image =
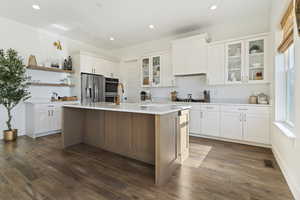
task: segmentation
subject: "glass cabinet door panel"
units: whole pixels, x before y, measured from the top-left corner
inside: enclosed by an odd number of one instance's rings
[[[241,77],[242,71],[242,43],[236,43],[232,44],[228,44],[227,49],[227,82],[238,82],[242,81],[242,75]]]
[[[159,56],[157,56],[152,58],[152,79],[153,79],[152,81],[153,85],[160,85],[161,81],[161,57]]]
[[[143,58],[142,61],[142,85],[145,86],[150,86],[150,58]]]
[[[256,40],[248,41],[248,52],[247,50],[248,62],[247,62],[249,81],[251,81],[264,80],[265,58],[265,48],[264,39],[260,39]]]

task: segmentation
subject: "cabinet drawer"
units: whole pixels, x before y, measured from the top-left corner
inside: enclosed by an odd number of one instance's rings
[[[199,104],[189,104],[193,107],[190,109],[195,110],[201,110],[201,105]]]
[[[242,112],[246,113],[263,114],[269,114],[270,110],[270,107],[266,106],[267,107],[263,107],[247,106],[221,106],[221,111],[224,112]]]
[[[219,112],[220,110],[220,106],[218,105],[201,105],[201,110],[204,111],[214,111]]]

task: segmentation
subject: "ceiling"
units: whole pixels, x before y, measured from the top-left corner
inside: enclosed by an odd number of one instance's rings
[[[8,18],[23,23],[50,31],[106,49],[114,49],[132,45],[139,43],[192,31],[215,24],[229,22],[238,18],[250,18],[254,16],[262,16],[266,18],[269,14],[270,10],[271,0],[0,0],[0,16]],[[52,26],[52,24],[57,24],[65,27],[69,30],[61,30]],[[32,7],[33,3],[39,5],[41,9],[36,11]],[[212,4],[217,4],[218,8],[214,10],[209,9]],[[151,24],[155,25],[155,29],[151,29],[147,26]],[[115,41],[110,41],[109,37],[114,37]]]

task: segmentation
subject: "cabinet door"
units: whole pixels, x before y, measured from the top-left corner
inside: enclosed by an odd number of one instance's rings
[[[170,87],[175,85],[175,77],[173,75],[173,70],[171,62],[171,57],[170,53],[167,53],[162,55],[162,86],[165,87]]]
[[[153,56],[151,59],[151,66],[150,70],[152,67],[152,86],[157,87],[162,85],[162,79],[161,81],[162,75],[162,70],[161,72],[162,66],[162,56],[158,55],[157,56]]]
[[[259,38],[248,40],[246,42],[246,66],[245,70],[246,74],[246,79],[250,82],[266,82],[267,80],[267,74],[266,65],[267,67],[266,58],[266,40],[267,42],[266,37],[261,37],[263,38]]]
[[[172,45],[172,56],[173,74],[176,75],[182,75],[187,73],[189,71],[184,67],[186,66],[186,62],[188,51],[188,46],[183,42],[185,41],[175,41]]]
[[[48,109],[47,105],[37,105],[36,107],[35,105],[34,124],[35,129],[34,132],[35,134],[40,133],[48,132],[50,128],[50,114],[51,114],[49,109]]]
[[[202,118],[201,129],[201,133],[206,135],[213,136],[220,136],[220,112],[214,112],[206,111],[202,111]]]
[[[190,113],[190,132],[194,134],[201,134],[201,111],[199,110],[191,110]]]
[[[95,59],[89,56],[80,56],[81,61],[80,62],[81,72],[88,73],[96,73],[94,72],[95,66]]]
[[[145,57],[141,59],[141,79],[142,87],[150,87],[151,85],[151,76],[150,65],[151,59],[149,57]]]
[[[54,130],[61,130],[62,128],[62,107],[60,106],[54,106],[56,107],[52,110],[51,121],[50,119],[51,123],[51,129]]]
[[[244,140],[246,141],[259,143],[266,144],[270,144],[270,122],[269,115],[261,114],[244,114]]]
[[[209,85],[215,85],[224,84],[225,82],[225,44],[217,44],[208,47],[208,74],[207,81]]]
[[[238,112],[222,112],[221,115],[221,137],[227,138],[230,139],[242,140],[243,138],[242,114]]]
[[[226,57],[225,55],[226,61],[225,66],[226,80],[225,78],[226,83],[230,84],[231,83],[241,83],[244,79],[243,75],[244,71],[243,66],[244,68],[244,45],[243,41],[236,41],[238,42],[228,43],[226,45]]]

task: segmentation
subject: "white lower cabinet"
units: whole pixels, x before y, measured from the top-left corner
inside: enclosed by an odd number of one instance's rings
[[[191,109],[190,114],[190,132],[194,134],[200,134],[201,132],[201,111],[197,109]]]
[[[30,104],[29,102],[26,106],[26,131],[27,135],[33,138],[54,133],[60,132],[62,128],[62,104]]]
[[[253,143],[266,144],[266,145],[270,144],[270,107],[266,106],[240,106],[210,105],[202,104],[204,105],[197,104],[199,105],[193,105],[190,114],[190,134],[195,135],[199,135],[230,139],[238,141],[243,141]]]
[[[244,140],[247,141],[261,143],[265,144],[269,144],[270,142],[270,138],[269,134],[270,130],[270,124],[269,126],[270,120],[269,115],[265,114],[244,114],[244,128],[243,126]]]
[[[227,138],[230,139],[242,140],[243,137],[242,132],[243,126],[242,128],[241,114],[237,112],[222,112],[221,115],[221,137]]]
[[[201,116],[201,133],[206,135],[213,136],[220,136],[220,112],[218,111],[202,111]]]
[[[190,114],[190,132],[193,134],[200,134],[212,136],[219,136],[220,134],[220,117],[219,106],[212,106],[202,105],[200,106],[192,106],[192,108]]]

